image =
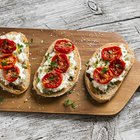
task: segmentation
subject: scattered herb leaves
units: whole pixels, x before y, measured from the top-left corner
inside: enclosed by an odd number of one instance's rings
[[[71,106],[74,110],[75,109],[79,106],[75,104],[72,100],[68,99],[66,99],[63,104],[65,107]]]

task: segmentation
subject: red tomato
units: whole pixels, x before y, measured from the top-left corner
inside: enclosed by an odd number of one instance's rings
[[[93,73],[93,77],[96,82],[102,84],[106,84],[110,82],[112,80],[113,76],[111,72],[108,68],[103,67],[99,67],[95,69]]]
[[[59,85],[63,82],[62,81],[63,78],[61,73],[54,71],[48,73],[43,77],[42,82],[44,87],[47,88],[57,88],[59,86],[61,86]]]
[[[105,60],[109,60],[109,61],[116,58],[120,58],[122,54],[121,49],[120,47],[116,46],[111,46],[113,47],[104,48],[101,53],[102,59]]]
[[[13,67],[9,69],[4,70],[4,76],[6,80],[10,82],[14,82],[16,79],[17,81],[17,79],[19,76],[20,71],[18,67],[16,66]]]
[[[14,66],[16,62],[16,57],[14,55],[10,54],[6,54],[6,55],[0,57],[0,69],[8,69]]]
[[[125,62],[121,59],[117,58],[117,59],[112,60],[110,63],[109,67],[114,76],[118,76],[124,71],[125,67]]]
[[[69,61],[66,55],[64,54],[56,54],[52,59],[51,66],[53,69],[61,73],[65,73],[69,67],[70,65]]]
[[[58,52],[61,53],[63,53],[67,54],[73,51],[74,49],[75,48],[73,43],[67,40],[63,39],[59,40],[55,43],[54,49]]]
[[[12,53],[15,49],[16,51],[16,43],[14,41],[7,39],[0,39],[0,51],[3,53],[7,54]]]

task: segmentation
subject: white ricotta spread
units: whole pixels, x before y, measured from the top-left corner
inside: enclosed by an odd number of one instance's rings
[[[18,59],[18,60],[15,65],[19,68],[20,71],[19,78],[18,78],[13,82],[11,83],[15,83],[13,84],[18,85],[23,82],[26,78],[25,68],[22,67],[22,63],[23,63],[28,60],[28,57],[25,51],[26,49],[26,45],[23,41],[21,35],[22,34],[14,34],[16,35],[10,34],[5,34],[7,35],[0,36],[1,39],[6,39],[6,38],[15,42],[16,44],[16,49],[13,53]],[[0,71],[0,79],[4,82],[5,82],[6,85],[10,83],[4,78],[3,74],[3,70],[1,68]],[[21,49],[19,52],[18,48],[18,44],[22,46],[20,49]]]
[[[90,74],[90,78],[92,79],[92,83],[95,88],[99,88],[102,91],[106,91],[108,87],[110,84],[111,83],[117,82],[118,81],[122,81],[124,78],[125,73],[127,69],[128,69],[130,65],[130,61],[129,61],[132,56],[128,54],[127,50],[125,49],[124,44],[121,44],[119,47],[121,48],[122,54],[121,59],[126,63],[125,68],[125,69],[122,73],[122,74],[117,77],[115,77],[107,84],[101,84],[96,82],[93,78],[93,74],[94,70],[98,67],[108,66],[109,64],[109,62],[102,61],[101,58],[101,53],[102,49],[100,49],[96,56],[91,58],[89,61],[89,67],[86,72],[86,73]]]
[[[72,52],[68,54],[67,53],[67,57],[68,57],[70,62],[70,66],[66,72],[67,73],[64,73],[62,74],[63,78],[62,82],[59,87],[51,89],[49,87],[48,89],[44,88],[43,84],[42,83],[42,79],[46,74],[48,69],[51,62],[52,57],[55,56],[55,52],[51,52],[53,53],[50,53],[43,65],[44,66],[40,66],[37,71],[38,73],[39,82],[37,83],[37,87],[41,93],[47,92],[49,91],[56,92],[61,90],[65,88],[72,83],[70,82],[72,81],[67,80],[71,77],[70,76],[74,77],[75,73],[75,67],[77,63],[76,62],[74,58],[74,53]],[[47,57],[47,54],[46,55]]]

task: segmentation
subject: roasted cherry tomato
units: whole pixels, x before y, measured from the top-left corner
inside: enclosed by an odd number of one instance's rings
[[[103,60],[108,60],[108,61],[112,60],[116,58],[120,58],[122,54],[121,49],[120,47],[116,46],[111,46],[113,47],[104,48],[101,53],[101,55]]]
[[[110,63],[109,67],[114,76],[118,76],[124,71],[125,67],[125,62],[121,59],[117,58],[117,59],[112,60]]]
[[[0,57],[0,69],[8,69],[14,66],[16,62],[16,57],[14,55],[10,54],[6,54],[6,55]]]
[[[62,40],[58,40],[55,44],[54,48],[57,52],[62,53],[68,54],[69,53],[73,51],[74,49],[75,48],[73,43],[67,40],[63,39]]]
[[[102,84],[106,84],[110,82],[112,80],[113,76],[111,72],[108,68],[103,67],[99,67],[95,69],[93,73],[93,77],[96,82]]]
[[[17,79],[19,76],[20,71],[18,67],[16,66],[13,67],[9,69],[4,70],[4,76],[6,80],[10,82],[14,82],[16,79],[17,81]]]
[[[43,77],[42,82],[44,87],[47,88],[57,88],[59,86],[61,86],[59,85],[63,82],[62,81],[63,78],[61,73],[54,71],[48,73]]]
[[[16,51],[16,43],[14,41],[7,39],[0,39],[0,49],[1,53],[3,53],[7,54],[12,53],[15,49]]]
[[[56,54],[52,59],[51,66],[53,69],[61,73],[65,73],[69,67],[70,64],[68,59],[66,55],[64,54]]]

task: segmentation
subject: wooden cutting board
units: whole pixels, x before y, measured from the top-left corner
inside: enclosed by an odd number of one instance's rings
[[[102,104],[97,103],[93,100],[92,100],[87,91],[85,87],[84,81],[84,77],[85,65],[96,49],[106,43],[115,42],[125,42],[121,36],[115,33],[101,32],[80,31],[60,30],[56,30],[34,29],[26,29],[4,28],[0,28],[0,33],[1,35],[11,31],[21,32],[27,36],[28,40],[33,39],[33,42],[30,48],[31,75],[30,87],[28,89],[24,94],[17,96],[7,93],[6,91],[0,90],[0,100],[2,100],[0,106],[0,111],[6,111],[29,112],[36,112],[51,113],[72,114],[76,114],[99,115],[114,115],[121,111],[128,102],[140,84],[140,62],[136,61],[120,88],[117,92],[114,98],[110,101],[106,103]],[[60,97],[56,98],[44,98],[37,95],[35,93],[32,89],[33,76],[39,65],[42,60],[42,58],[47,50],[50,44],[55,40],[61,38],[67,38],[71,39],[78,48],[81,56],[82,62],[82,69],[79,78],[78,82],[74,88],[72,94],[66,94]],[[64,107],[63,104],[66,99],[72,99],[78,107],[74,109],[70,107]]]

